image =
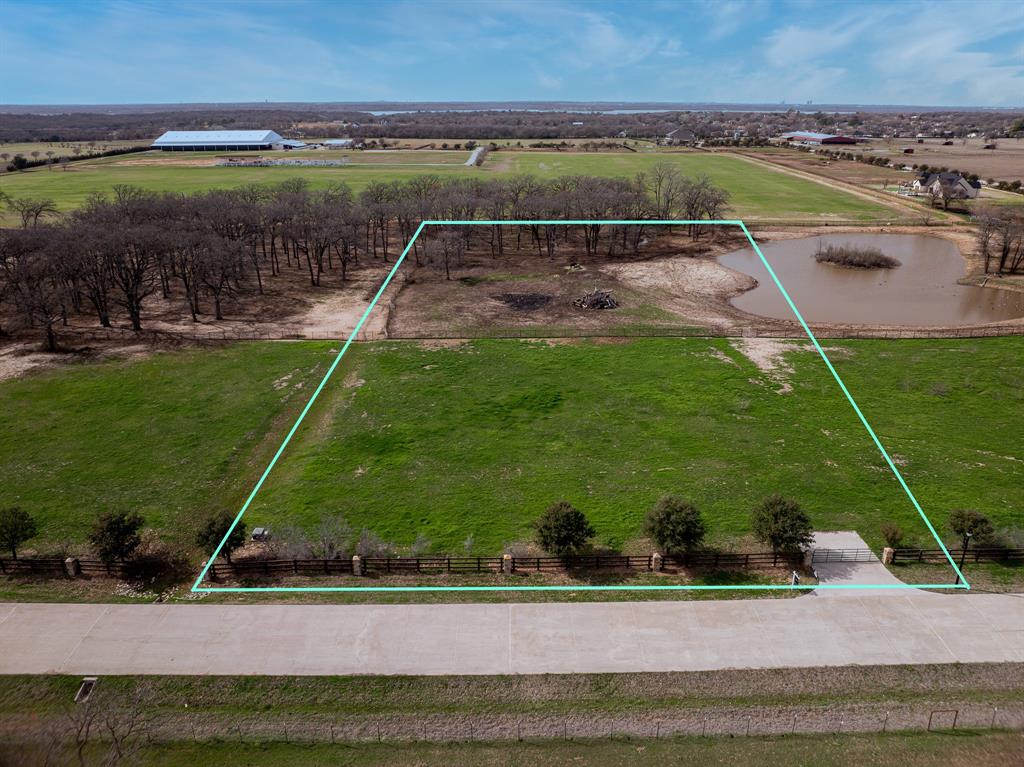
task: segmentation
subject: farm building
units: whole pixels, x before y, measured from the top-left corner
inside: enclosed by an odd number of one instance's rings
[[[328,139],[323,142],[323,145],[328,149],[344,149],[353,148],[355,144],[354,140],[350,138],[343,139]]]
[[[848,144],[853,144],[857,143],[855,138],[847,136],[810,132],[790,132],[781,134],[780,138],[792,143],[825,145]]]
[[[153,142],[152,148],[167,151],[244,151],[300,148],[306,145],[302,142],[285,139],[272,130],[235,130],[233,131],[167,131]]]

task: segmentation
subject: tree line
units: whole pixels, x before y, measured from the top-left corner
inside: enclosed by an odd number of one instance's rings
[[[977,236],[978,250],[984,261],[984,273],[1007,274],[1024,273],[1024,214],[1013,206],[999,206],[989,204],[978,207],[973,218],[978,223]]]
[[[344,284],[353,265],[369,262],[392,263],[410,242],[422,221],[722,219],[729,197],[706,177],[689,178],[667,162],[629,179],[569,175],[547,180],[525,175],[493,180],[449,179],[426,175],[403,181],[370,183],[357,194],[344,183],[315,189],[302,179],[192,194],[155,193],[129,186],[115,186],[111,195],[93,194],[81,208],[61,218],[51,199],[7,199],[7,208],[20,219],[21,228],[0,230],[0,308],[22,326],[39,329],[48,350],[56,350],[58,330],[74,315],[91,316],[100,327],[112,327],[114,311],[121,310],[135,331],[143,329],[144,308],[152,295],[178,303],[185,317],[197,322],[202,314],[223,320],[226,299],[263,294],[266,283],[290,269],[304,272],[312,289],[319,288],[325,275],[334,274]],[[434,265],[449,279],[469,247],[479,247],[498,259],[511,249],[531,248],[540,256],[553,257],[560,244],[582,245],[588,256],[635,254],[644,241],[665,233],[665,227],[588,224],[432,227],[413,243],[409,257],[415,266]],[[704,237],[709,227],[689,226],[690,238]]]

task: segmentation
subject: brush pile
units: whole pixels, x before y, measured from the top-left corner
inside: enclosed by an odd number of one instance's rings
[[[574,300],[573,305],[579,308],[588,309],[614,309],[618,307],[618,303],[609,291],[595,289],[581,297]]]

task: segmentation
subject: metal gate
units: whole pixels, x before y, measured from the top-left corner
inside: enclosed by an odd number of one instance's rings
[[[812,556],[812,563],[865,563],[878,562],[877,557],[871,549],[814,549]]]

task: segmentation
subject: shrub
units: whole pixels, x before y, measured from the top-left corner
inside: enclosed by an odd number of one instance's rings
[[[116,560],[123,562],[130,557],[142,540],[138,534],[145,520],[136,512],[113,512],[105,514],[98,519],[89,537],[89,541],[99,558],[108,564]]]
[[[645,531],[665,553],[689,550],[701,544],[706,536],[706,527],[698,510],[691,504],[675,496],[663,496],[649,511],[645,523]]]
[[[191,567],[188,555],[178,547],[169,545],[161,539],[155,530],[148,528],[140,534],[140,543],[133,552],[128,572],[130,578],[149,579],[190,572]]]
[[[902,530],[896,525],[886,521],[881,527],[881,533],[887,547],[895,549],[899,547],[902,542],[903,536]]]
[[[35,520],[29,513],[17,507],[11,507],[0,510],[0,547],[5,550],[9,550],[12,558],[16,558],[18,546],[36,536],[38,528]]]
[[[773,551],[797,551],[809,545],[813,540],[813,528],[807,515],[796,501],[774,494],[763,501],[753,510],[751,522],[753,531],[758,540],[770,545]]]
[[[575,553],[584,547],[595,531],[583,513],[564,500],[547,508],[535,524],[538,543],[544,550],[559,556]]]
[[[961,539],[962,545],[966,547],[968,536],[978,545],[992,542],[995,536],[994,526],[990,519],[980,512],[968,509],[954,509],[950,514],[948,523],[950,530]]]
[[[820,246],[813,256],[818,263],[829,263],[844,267],[865,269],[870,268],[881,268],[888,269],[900,266],[901,262],[896,258],[883,254],[878,248],[870,247],[858,247],[829,245],[825,247]]]
[[[242,546],[245,542],[246,530],[245,523],[240,521],[232,528],[234,518],[229,512],[219,512],[207,520],[197,533],[196,542],[203,550],[212,554],[223,541],[225,541],[219,552],[229,564],[231,561],[231,553]]]
[[[356,554],[362,558],[373,557],[390,557],[394,555],[394,545],[385,541],[376,534],[369,530],[364,529],[361,533],[356,548]]]

